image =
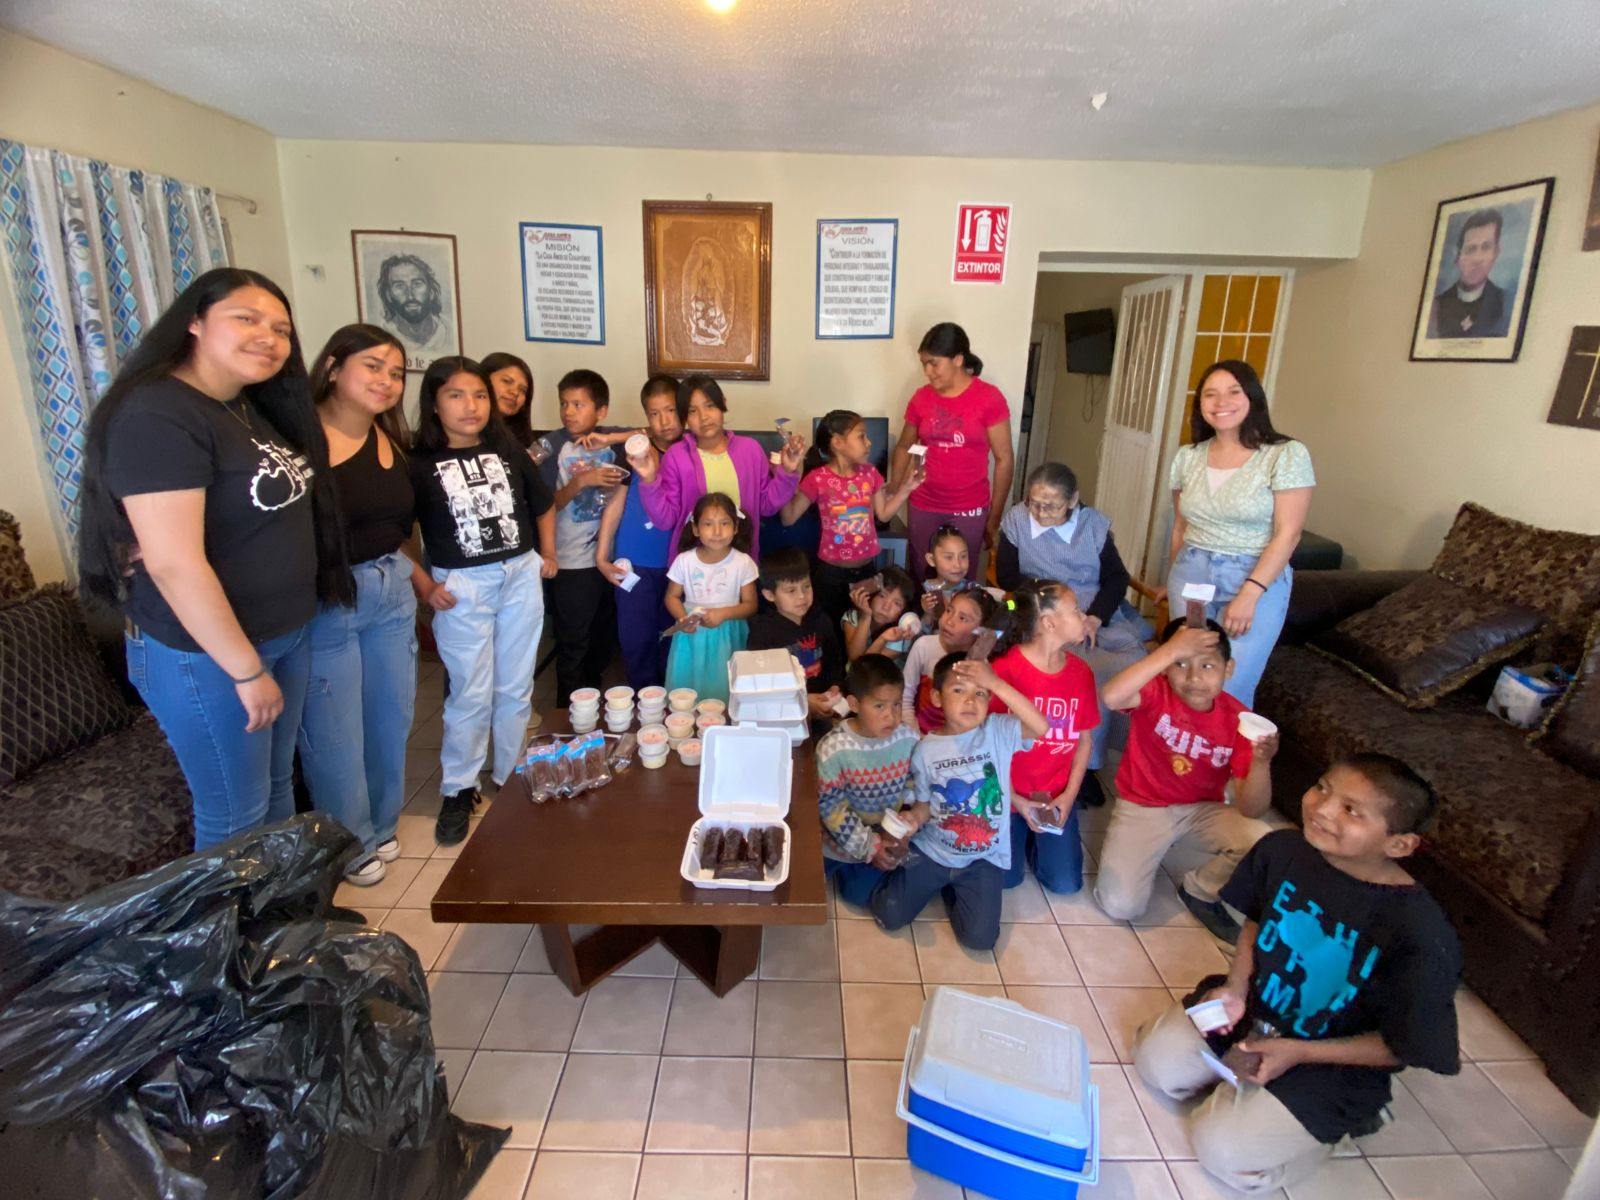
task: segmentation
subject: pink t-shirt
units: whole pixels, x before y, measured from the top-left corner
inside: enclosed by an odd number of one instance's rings
[[[924,511],[958,513],[986,508],[991,498],[988,468],[990,448],[986,430],[999,423],[1009,424],[1009,407],[998,388],[975,377],[963,393],[950,399],[942,396],[926,384],[915,392],[908,403],[904,421],[916,429],[918,441],[927,446],[927,478],[910,496],[910,505]]]
[[[849,478],[840,476],[827,465],[806,473],[798,489],[814,502],[818,511],[821,527],[818,557],[823,561],[835,564],[853,564],[876,557],[880,551],[874,518],[873,495],[884,486],[884,480],[871,464],[860,466]]]

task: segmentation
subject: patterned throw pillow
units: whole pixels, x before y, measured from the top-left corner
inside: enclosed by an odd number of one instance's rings
[[[1588,774],[1600,777],[1600,613],[1590,624],[1586,649],[1573,682],[1554,707],[1541,730],[1531,736],[1539,749],[1554,758]]]
[[[1427,708],[1489,666],[1512,656],[1532,641],[1543,623],[1542,614],[1526,606],[1510,603],[1479,589],[1463,587],[1432,574],[1426,574],[1312,640],[1310,648],[1345,665],[1410,708]]]
[[[136,715],[115,689],[94,649],[73,594],[56,584],[0,606],[0,785],[10,786],[47,762],[112,731],[126,727]]]
[[[1545,529],[1507,518],[1471,502],[1462,505],[1431,569],[1433,574],[1465,587],[1479,589],[1508,602],[1533,608],[1544,615],[1546,623],[1532,646],[1531,658],[1573,668],[1581,652],[1589,619],[1600,605],[1600,535]]]

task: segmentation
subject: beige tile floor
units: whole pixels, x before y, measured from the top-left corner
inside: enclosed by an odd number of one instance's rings
[[[1195,1164],[1179,1108],[1149,1092],[1130,1065],[1130,1036],[1139,1023],[1224,960],[1178,901],[1173,881],[1188,864],[1174,854],[1148,913],[1137,923],[1111,922],[1085,896],[1046,896],[1031,879],[1006,899],[1001,940],[993,953],[973,954],[954,943],[938,903],[910,929],[891,936],[841,901],[826,926],[770,931],[758,975],[719,1000],[657,947],[579,999],[552,977],[537,932],[525,926],[435,926],[426,908],[454,853],[433,844],[442,681],[435,663],[422,672],[409,782],[415,790],[401,821],[404,856],[377,888],[342,888],[337,898],[410,942],[430,974],[435,1037],[458,1114],[513,1130],[473,1200],[964,1200],[961,1189],[910,1167],[892,1103],[907,1033],[931,987],[944,982],[1004,995],[1082,1028],[1102,1102],[1103,1181],[1082,1195],[1133,1200],[1217,1200],[1228,1195]],[[1290,1190],[1288,1200],[1550,1200],[1560,1196],[1591,1124],[1552,1086],[1529,1049],[1470,993],[1458,997],[1464,1065],[1456,1078],[1406,1071],[1395,1086],[1396,1123],[1340,1153],[1317,1177]],[[1091,872],[1106,820],[1103,810],[1085,813],[1084,839]]]

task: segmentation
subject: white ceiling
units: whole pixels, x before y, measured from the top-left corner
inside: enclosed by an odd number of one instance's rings
[[[714,14],[699,0],[271,0],[0,0],[0,20],[18,30],[290,137],[585,144],[862,153],[1238,162],[1340,166],[1380,164],[1453,139],[1600,99],[1600,7],[1595,0],[857,0],[741,0],[727,17]],[[1089,96],[1104,90],[1110,100],[1096,113]]]

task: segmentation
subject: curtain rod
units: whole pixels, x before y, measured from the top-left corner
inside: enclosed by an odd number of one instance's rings
[[[220,191],[213,193],[220,199],[233,201],[245,205],[248,215],[257,215],[259,208],[256,200],[241,195]]]

